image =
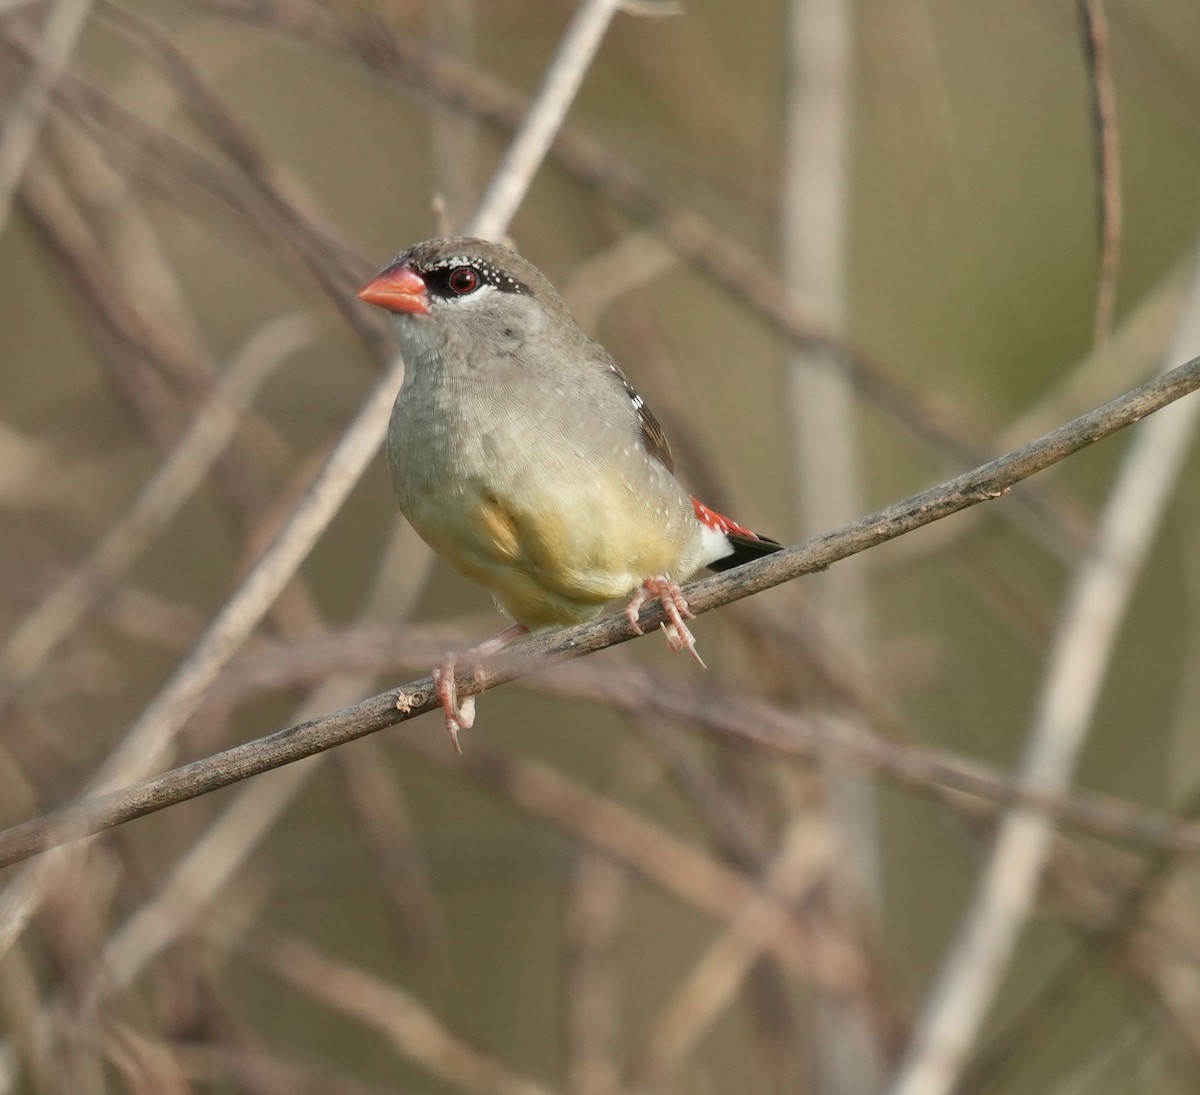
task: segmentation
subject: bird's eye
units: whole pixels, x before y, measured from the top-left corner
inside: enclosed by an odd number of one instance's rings
[[[449,274],[448,285],[457,294],[464,295],[473,291],[479,286],[479,277],[474,269],[464,266],[455,269]]]

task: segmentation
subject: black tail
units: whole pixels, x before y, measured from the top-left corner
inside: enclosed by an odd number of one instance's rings
[[[707,565],[710,570],[721,572],[774,553],[782,549],[783,545],[769,538],[744,535],[729,531],[725,533],[735,549],[732,553]]]

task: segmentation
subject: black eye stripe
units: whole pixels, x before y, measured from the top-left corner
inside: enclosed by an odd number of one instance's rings
[[[450,287],[450,277],[454,271],[464,268],[470,269],[477,275],[479,287],[490,286],[501,292],[529,295],[530,290],[523,282],[491,263],[481,259],[464,255],[457,255],[437,262],[421,271],[432,295],[450,298],[464,295]]]

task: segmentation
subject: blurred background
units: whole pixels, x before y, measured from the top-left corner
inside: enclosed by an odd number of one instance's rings
[[[1195,455],[1149,460],[1163,511],[1124,517],[1112,493],[1144,423],[1020,485],[1007,497],[696,621],[707,673],[648,638],[487,694],[459,761],[434,714],[120,828],[38,883],[39,911],[0,957],[0,1088],[19,1092],[840,1093],[884,1091],[909,1063],[996,835],[997,808],[945,776],[958,761],[989,765],[998,786],[1057,732],[1046,697],[1077,698],[1078,767],[1060,778],[1143,811],[1185,813],[1196,799],[1200,574]],[[1188,0],[724,4],[639,2],[616,15],[509,234],[611,351],[665,425],[682,479],[723,512],[787,543],[827,530],[1007,451],[1200,351],[1178,332],[1194,314],[1200,165],[1200,7]],[[387,324],[353,294],[407,244],[466,225],[574,14],[558,0],[2,0],[0,16],[0,822],[8,826],[70,801],[93,779],[284,521],[392,356]],[[1200,911],[1189,861],[1113,825],[1105,833],[1059,824],[1029,877],[1042,883],[985,993],[983,1022],[959,1054],[951,1086],[960,1092],[1191,1092],[1200,1088]],[[423,675],[446,648],[469,645],[504,626],[488,597],[435,560],[398,520],[383,460],[376,457],[295,578],[152,770],[206,755]],[[1097,625],[1080,680],[1063,669],[1063,650],[1080,636],[1076,593],[1107,532],[1132,528],[1147,541],[1115,590],[1111,644]]]

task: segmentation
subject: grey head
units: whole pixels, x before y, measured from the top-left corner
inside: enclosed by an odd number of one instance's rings
[[[405,355],[432,357],[470,367],[481,357],[506,358],[521,353],[539,356],[547,351],[560,353],[586,341],[557,292],[541,272],[524,258],[500,244],[473,237],[428,239],[405,250],[358,294],[362,299],[391,311]]]
[[[660,424],[605,349],[581,331],[553,286],[537,268],[507,247],[485,240],[462,237],[430,239],[406,249],[358,294],[361,298],[391,312],[405,358],[414,367],[405,388],[452,377],[471,381],[507,368],[529,377],[542,376],[557,395],[601,412],[608,405],[616,422],[628,416],[647,452],[672,472],[673,458]]]

